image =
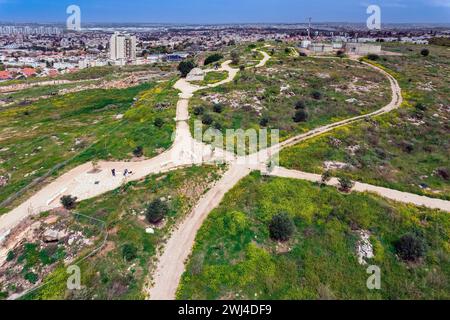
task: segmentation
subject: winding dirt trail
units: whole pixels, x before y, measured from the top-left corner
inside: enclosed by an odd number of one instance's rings
[[[203,87],[194,85],[182,78],[173,86],[180,91],[176,115],[176,131],[172,147],[164,153],[152,159],[138,162],[99,162],[100,171],[92,173],[92,166],[89,162],[66,173],[42,189],[15,209],[0,217],[0,237],[16,226],[25,218],[60,206],[59,200],[62,195],[76,196],[80,200],[85,200],[115,189],[129,181],[139,180],[149,175],[168,171],[187,166],[220,160],[226,161],[229,165],[229,169],[217,183],[203,197],[192,212],[172,234],[158,262],[153,286],[147,291],[151,299],[160,300],[174,299],[179,282],[185,268],[185,262],[191,252],[197,232],[210,212],[219,205],[225,194],[253,170],[261,170],[270,158],[284,148],[362,119],[383,114],[399,107],[402,102],[401,90],[396,80],[383,70],[369,64],[368,66],[384,74],[390,80],[392,92],[392,101],[386,106],[375,112],[321,127],[287,140],[262,152],[240,158],[194,140],[189,129],[189,100],[195,92],[207,88],[216,87],[233,81],[240,70],[230,67],[231,61],[225,61],[217,71],[228,71],[228,77],[223,81]],[[377,190],[381,195],[391,199],[403,202],[407,200],[415,204],[416,198],[398,194],[398,191],[381,188]],[[271,58],[265,51],[257,50],[264,56],[257,68],[263,67]],[[134,174],[125,178],[121,174],[126,169],[131,170]],[[6,252],[0,250],[0,263],[6,256]],[[116,169],[118,176],[112,177],[111,169]],[[430,201],[423,201],[423,205],[428,205]],[[373,189],[365,185],[360,188]]]

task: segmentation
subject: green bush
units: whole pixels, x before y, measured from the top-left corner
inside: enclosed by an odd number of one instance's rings
[[[340,186],[340,190],[344,192],[350,192],[354,185],[353,181],[346,177],[342,177],[338,179],[339,181]]]
[[[61,197],[60,201],[64,208],[68,210],[70,210],[74,209],[76,205],[77,197],[72,197],[71,195],[67,195],[62,197]]]
[[[160,128],[164,125],[164,121],[160,118],[159,117],[154,120],[154,125],[159,128]]]
[[[421,51],[421,55],[425,57],[429,56],[430,52],[429,49],[422,49]]]
[[[395,244],[395,249],[397,254],[402,260],[409,261],[416,261],[425,255],[426,250],[425,241],[421,238],[414,234],[408,234],[401,237]]]
[[[134,245],[130,244],[125,244],[122,248],[122,255],[126,262],[127,261],[131,261],[137,258],[137,249]]]
[[[203,114],[204,112],[204,107],[200,106],[196,106],[198,107],[195,107],[193,111],[194,115],[198,116]]]
[[[296,102],[295,107],[296,110],[303,109],[307,108],[306,107],[306,105],[304,101],[302,100],[300,100]]]
[[[313,91],[312,93],[312,97],[316,100],[318,100],[322,99],[322,94],[321,92],[316,90],[317,91]]]
[[[299,123],[299,122],[303,122],[307,121],[308,117],[308,114],[306,110],[299,109],[295,114],[294,119],[293,117],[294,122]]]
[[[182,77],[186,77],[189,73],[190,71],[196,67],[196,65],[193,61],[189,60],[185,61],[183,61],[179,63],[178,69],[180,72]]]
[[[208,114],[204,114],[202,118],[202,123],[205,125],[210,125],[214,122],[213,121],[212,117]]]
[[[213,63],[216,62],[221,61],[219,60],[223,59],[223,55],[219,54],[220,53],[216,53],[209,56],[205,59],[204,65],[208,65]]]
[[[379,60],[380,57],[376,54],[370,54],[366,57],[370,60],[375,61]]]
[[[140,146],[136,147],[133,151],[133,155],[137,157],[142,157],[144,153],[143,154],[143,150],[144,150],[142,146]]]
[[[275,240],[280,241],[288,241],[293,234],[295,229],[294,223],[289,216],[285,213],[281,213],[273,216],[269,226],[270,237]]]
[[[29,272],[25,274],[24,279],[28,281],[33,284],[37,283],[37,282],[39,279],[38,275],[32,272]]]
[[[169,209],[166,203],[162,202],[160,199],[156,199],[150,203],[146,211],[146,217],[149,222],[153,224],[156,224],[162,221],[168,213]]]
[[[218,104],[214,104],[213,109],[215,113],[221,113],[223,111],[223,107],[222,105],[217,103]]]

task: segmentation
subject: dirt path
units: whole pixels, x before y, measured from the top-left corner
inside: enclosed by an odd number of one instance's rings
[[[221,82],[203,87],[194,85],[182,78],[173,86],[181,92],[179,101],[177,105],[177,126],[174,143],[171,149],[157,157],[149,160],[138,162],[99,162],[100,172],[92,173],[92,164],[86,164],[78,167],[65,174],[44,188],[17,208],[5,215],[0,217],[0,235],[18,224],[21,220],[29,215],[39,213],[59,206],[59,198],[65,194],[76,196],[81,200],[91,198],[115,189],[127,181],[138,180],[148,175],[167,171],[198,163],[204,163],[205,159],[214,161],[220,158],[229,157],[223,150],[213,150],[208,146],[194,140],[190,133],[188,121],[189,117],[188,108],[189,100],[196,91],[225,84],[231,82],[239,71],[230,67],[230,61],[226,61],[218,71],[228,71],[228,77]],[[230,167],[219,182],[202,198],[189,216],[174,232],[167,244],[158,262],[153,287],[148,290],[151,299],[174,299],[178,285],[185,268],[185,262],[191,252],[197,232],[211,210],[218,206],[226,193],[236,185],[239,181],[253,170],[258,170],[267,163],[271,156],[284,148],[356,121],[388,112],[400,106],[402,102],[401,90],[396,80],[383,70],[371,65],[366,64],[387,76],[391,84],[392,94],[392,100],[388,105],[373,113],[356,117],[318,128],[306,133],[287,140],[261,153],[251,155],[244,160],[231,155]],[[112,167],[116,169],[119,175],[125,169],[133,171],[133,175],[124,181],[121,177],[112,177],[111,172]],[[256,67],[263,67],[269,61],[270,57],[266,52],[259,51],[264,57]],[[404,195],[395,194],[399,191],[387,190],[381,193],[400,198]],[[374,192],[377,187],[362,185],[357,188],[370,190]],[[415,197],[405,197],[404,201],[419,202]],[[249,163],[254,165],[243,165],[239,163]],[[308,176],[311,180],[318,177]]]
[[[249,174],[251,170],[244,166],[232,165],[217,184],[207,192],[203,198],[198,203],[193,211],[173,233],[164,248],[164,252],[159,259],[156,271],[154,275],[154,285],[147,291],[152,300],[163,300],[174,299],[177,288],[185,268],[185,262],[188,258],[194,245],[195,238],[199,229],[210,212],[219,205],[226,193],[243,178]]]
[[[442,200],[399,191],[358,182],[355,182],[355,187],[351,190],[358,192],[367,192],[374,193],[382,197],[403,203],[412,204],[418,206],[422,206],[433,209],[439,209],[443,211],[450,212],[450,201]],[[293,170],[286,169],[281,167],[277,167],[267,174],[273,176],[296,179],[304,180],[312,182],[319,182],[323,181],[321,175],[314,174]],[[334,178],[327,183],[327,185],[339,187],[339,183],[338,179]]]

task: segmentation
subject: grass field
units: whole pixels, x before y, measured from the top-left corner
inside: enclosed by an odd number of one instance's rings
[[[197,235],[195,247],[187,265],[187,270],[183,276],[177,295],[179,299],[386,299],[449,299],[450,255],[449,239],[450,231],[450,221],[447,213],[423,209],[391,202],[373,195],[356,193],[345,195],[330,187],[320,187],[309,182],[277,178],[265,178],[256,173],[252,173],[227,194],[219,207],[211,213]],[[359,238],[356,230],[366,230],[371,232],[370,241],[374,248],[375,257],[367,260],[369,265],[377,265],[381,270],[381,290],[367,290],[366,283],[369,276],[366,272],[367,267],[358,263],[356,252],[356,244]],[[394,243],[403,235],[412,232],[418,234],[425,239],[427,248],[426,255],[420,261],[413,263],[400,261],[394,251]],[[281,244],[270,239],[268,225],[273,215],[282,212],[287,213],[295,222],[295,231],[289,242]]]
[[[398,80],[402,88],[405,102],[401,109],[371,120],[340,129],[282,151],[280,157],[281,166],[317,173],[324,172],[324,161],[337,161],[348,165],[346,169],[337,170],[336,174],[343,175],[359,181],[439,198],[450,199],[450,187],[448,174],[450,170],[450,132],[449,128],[450,110],[450,63],[450,53],[445,47],[429,46],[431,53],[429,57],[421,57],[420,52],[422,47],[413,45],[390,45],[385,49],[402,53],[404,56],[390,56],[382,58],[376,62],[394,75]]]
[[[204,80],[202,81],[194,81],[191,83],[201,86],[205,86],[210,84],[214,84],[224,80],[228,77],[228,72],[215,71],[211,71],[206,74]]]
[[[95,159],[129,159],[133,157],[132,152],[138,145],[143,147],[145,156],[152,157],[171,145],[171,137],[175,127],[174,117],[178,91],[172,88],[173,81],[155,84],[146,84],[122,90],[90,90],[39,101],[27,106],[18,106],[0,111],[0,126],[3,128],[0,133],[0,160],[1,164],[0,175],[8,177],[8,184],[0,188],[0,201],[2,201],[48,171],[56,165],[68,161],[66,168]],[[157,126],[154,121],[159,118],[163,121]],[[9,208],[1,208],[4,213]]]
[[[358,62],[342,59],[317,59],[306,57],[293,57],[291,51],[287,52],[283,46],[274,44],[272,48],[263,48],[273,56],[266,67],[256,69],[252,68],[240,72],[234,82],[219,87],[200,91],[190,100],[191,124],[192,128],[194,120],[203,120],[206,114],[212,118],[212,126],[224,132],[228,129],[279,129],[282,140],[297,134],[305,132],[319,126],[376,110],[387,104],[392,97],[387,79],[382,75]],[[300,107],[295,108],[298,101],[303,104],[302,108],[307,112],[308,117],[305,121],[295,122],[293,118]],[[219,103],[222,107],[222,112],[216,112],[213,107]],[[202,107],[204,111],[200,115],[194,112],[197,107]]]
[[[66,267],[62,264],[55,266],[54,271],[44,279],[49,284],[25,297],[27,299],[128,299],[144,299],[143,287],[149,273],[152,269],[158,249],[169,235],[172,227],[189,212],[213,181],[218,180],[220,168],[209,166],[207,167],[194,167],[187,169],[179,170],[162,175],[150,176],[141,181],[129,183],[116,190],[96,198],[79,203],[75,211],[81,214],[98,219],[105,222],[108,235],[107,243],[96,255],[80,263],[82,290],[66,291],[66,284],[67,278]],[[170,211],[164,223],[158,227],[152,226],[145,221],[143,213],[148,203],[161,197],[169,206]],[[123,249],[125,245],[134,247],[136,251],[133,260],[124,260]],[[97,234],[98,241],[91,249],[96,248],[104,239],[103,234]],[[148,234],[144,231],[149,227],[154,227],[155,234]],[[84,228],[91,228],[84,220]]]

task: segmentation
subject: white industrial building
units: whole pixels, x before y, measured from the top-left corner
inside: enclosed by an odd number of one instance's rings
[[[382,50],[381,49],[381,45],[370,44],[364,43],[347,43],[345,47],[346,52],[350,54],[359,55],[376,54],[380,54]]]

